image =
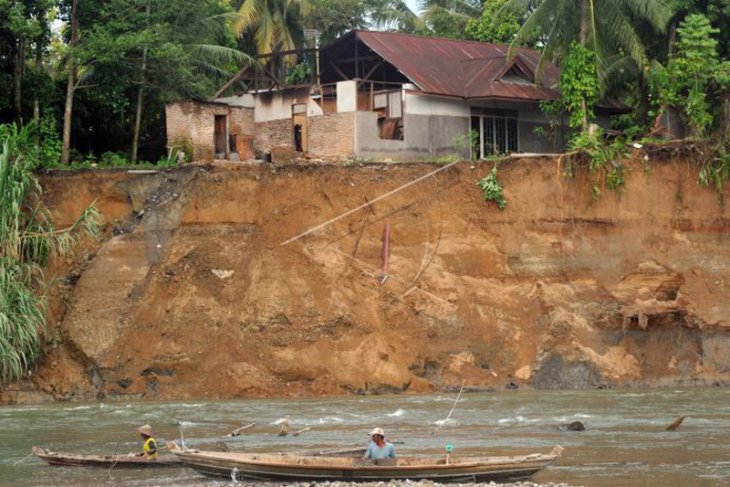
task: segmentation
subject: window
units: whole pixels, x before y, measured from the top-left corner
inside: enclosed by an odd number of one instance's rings
[[[402,94],[400,89],[395,90],[391,90],[375,92],[372,95],[372,101],[373,111],[378,112],[378,124],[381,139],[403,140],[403,123]]]
[[[472,122],[472,128],[479,127],[480,137],[480,157],[484,158],[494,155],[505,154],[518,151],[518,122],[516,117],[498,116],[492,116],[486,115],[484,116],[472,117],[472,119],[479,119],[479,124]]]

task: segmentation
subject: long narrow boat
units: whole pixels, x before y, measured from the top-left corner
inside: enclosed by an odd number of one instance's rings
[[[155,458],[150,458],[131,455],[133,454],[119,455],[88,455],[57,452],[50,451],[38,446],[32,446],[32,453],[49,464],[57,466],[98,467],[129,467],[140,468],[151,467],[182,466],[182,461],[175,456],[171,455],[159,456]]]
[[[169,448],[184,464],[205,475],[243,480],[290,481],[347,481],[422,480],[426,479],[438,482],[471,482],[512,481],[528,479],[555,461],[560,455],[562,448],[557,446],[548,454],[538,453],[520,456],[498,456],[464,457],[456,456],[433,458],[411,457],[365,464],[362,459],[326,456],[281,455],[232,452],[214,452],[194,450],[182,450],[175,445]]]

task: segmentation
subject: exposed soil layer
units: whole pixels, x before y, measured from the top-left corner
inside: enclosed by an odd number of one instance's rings
[[[69,223],[94,199],[108,225],[105,240],[83,245],[76,260],[56,263],[61,285],[53,294],[46,354],[29,379],[6,389],[0,397],[4,402],[105,398],[185,399],[407,392],[515,387],[564,388],[729,384],[730,373],[730,218],[716,190],[697,186],[698,164],[683,159],[645,160],[639,152],[623,168],[626,185],[617,194],[598,181],[602,195],[594,202],[593,175],[581,167],[568,177],[561,161],[544,157],[503,162],[498,173],[508,205],[503,211],[483,199],[476,182],[490,171],[492,164],[463,162],[369,205],[365,204],[440,167],[427,164],[336,166],[237,166],[191,167],[155,174],[98,171],[44,176],[45,198],[60,226]],[[381,269],[384,225],[390,226],[388,268]],[[283,246],[285,241],[364,204],[361,208]]]

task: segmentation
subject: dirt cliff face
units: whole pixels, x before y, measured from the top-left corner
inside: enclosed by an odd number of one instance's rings
[[[58,399],[132,397],[170,399],[430,391],[465,387],[502,388],[513,385],[546,388],[728,384],[730,380],[730,222],[720,194],[696,184],[698,165],[684,160],[643,160],[639,153],[625,168],[626,187],[618,194],[601,186],[603,196],[593,202],[590,173],[583,168],[566,177],[564,164],[555,158],[511,160],[498,168],[508,206],[503,211],[483,199],[476,182],[490,171],[492,164],[464,162],[368,205],[374,199],[439,168],[429,164],[365,165],[348,167],[256,166],[193,167],[157,174],[83,173],[46,176],[46,200],[60,223],[68,222],[94,199],[108,222],[108,238],[81,251],[78,260],[56,265],[66,275],[54,297],[46,356],[28,382],[8,388],[1,397],[6,401],[38,400],[38,390]],[[388,271],[381,272],[384,225],[390,226]],[[284,245],[287,240],[331,220],[327,225]]]

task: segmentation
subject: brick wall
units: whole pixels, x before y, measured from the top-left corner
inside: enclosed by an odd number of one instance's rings
[[[259,122],[255,124],[255,140],[256,150],[262,154],[271,152],[272,147],[289,146],[293,147],[293,142],[292,123],[290,119],[282,119],[263,122]]]
[[[256,130],[254,120],[254,112],[253,108],[247,108],[233,106],[229,108],[230,112],[229,119],[229,133],[233,135],[255,136]]]
[[[315,157],[329,157],[344,158],[351,157],[354,152],[354,128],[355,112],[348,112],[344,113],[335,113],[312,117],[308,118],[309,153]]]
[[[214,157],[214,120],[216,115],[228,116],[228,133],[234,135],[246,135],[253,136],[255,128],[253,120],[253,112],[252,108],[232,107],[224,104],[190,100],[170,103],[166,105],[167,147],[192,144],[193,160],[198,161],[212,161]]]

